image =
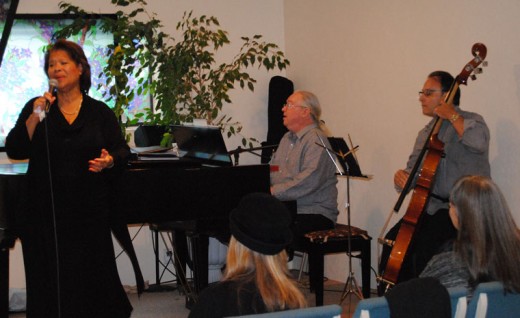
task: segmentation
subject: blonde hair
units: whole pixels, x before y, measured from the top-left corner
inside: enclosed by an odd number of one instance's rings
[[[229,245],[226,267],[223,280],[230,280],[239,281],[243,284],[254,281],[268,312],[306,307],[307,305],[305,298],[290,275],[287,265],[287,255],[285,250],[275,255],[267,255],[256,252],[243,245],[232,236]]]

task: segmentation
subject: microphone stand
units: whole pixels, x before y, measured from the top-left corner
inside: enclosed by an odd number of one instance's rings
[[[345,298],[351,293],[357,296],[360,300],[364,298],[358,285],[356,281],[352,267],[352,257],[351,238],[352,234],[351,229],[351,221],[350,198],[350,171],[348,163],[345,158],[349,153],[353,153],[359,146],[353,147],[350,151],[345,154],[339,154],[333,151],[327,147],[320,136],[318,135],[319,139],[322,144],[321,146],[326,150],[330,158],[334,163],[338,172],[338,176],[345,176],[347,181],[346,196],[346,202],[345,207],[347,211],[347,220],[348,232],[347,241],[348,246],[347,251],[349,270],[349,274],[346,281],[342,294],[340,298],[340,306]],[[331,154],[333,153],[340,157],[345,162],[346,171],[342,172],[340,168],[339,168]]]
[[[48,124],[49,118],[46,118],[45,114],[49,111],[50,104],[47,100],[46,105],[46,109],[41,111],[40,116],[40,121],[44,120],[45,142],[47,162],[48,166],[49,182],[50,195],[52,215],[53,229],[54,246],[56,261],[56,280],[57,286],[56,290],[57,300],[57,312],[58,318],[62,317],[61,309],[62,304],[61,285],[61,281],[59,257],[59,247],[56,215],[55,196],[53,182],[53,175],[51,167],[50,147],[49,140],[49,133]]]
[[[354,273],[352,267],[352,257],[351,238],[352,234],[351,229],[351,221],[350,198],[350,180],[349,165],[345,162],[347,169],[345,174],[346,178],[347,190],[346,188],[347,200],[345,206],[347,210],[347,224],[349,229],[347,238],[348,246],[349,275],[345,284],[342,295],[340,299],[340,305],[350,293],[356,295],[360,300],[364,298],[357,283],[355,279]]]
[[[229,155],[233,155],[234,161],[234,165],[238,167],[239,161],[239,155],[244,152],[248,152],[255,155],[260,157],[263,158],[263,156],[259,154],[254,152],[255,151],[266,149],[269,149],[278,147],[278,144],[274,145],[270,145],[252,148],[243,148],[239,146],[234,150],[228,152]]]

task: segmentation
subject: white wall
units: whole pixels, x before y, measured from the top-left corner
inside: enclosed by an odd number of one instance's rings
[[[257,34],[263,35],[265,41],[277,43],[284,50],[283,2],[276,0],[218,0],[214,1],[194,0],[182,0],[162,1],[150,0],[147,9],[150,13],[157,12],[157,18],[163,22],[165,32],[175,36],[175,25],[182,16],[183,12],[193,10],[195,15],[199,16],[203,14],[216,16],[224,30],[228,31],[231,45],[222,49],[217,58],[221,62],[230,61],[237,53],[242,43],[239,37],[246,36],[251,37]],[[226,112],[244,125],[244,135],[263,141],[266,137],[268,83],[271,77],[277,75],[284,75],[284,72],[268,72],[254,68],[250,68],[248,73],[257,80],[254,93],[238,88],[230,95],[234,104],[226,106]],[[139,233],[134,241],[134,245],[146,280],[151,283],[155,283],[155,275],[152,245],[149,230],[146,226]],[[37,0],[25,0],[20,2],[17,13],[59,13],[58,0],[41,1]],[[11,268],[10,287],[25,287],[22,255],[20,243],[11,252]],[[117,10],[111,5],[109,0],[96,0],[86,1],[75,0],[67,2],[75,4],[87,10],[100,13],[112,13]],[[132,269],[127,257],[123,255],[118,258],[118,266],[123,284],[135,285]],[[252,155],[244,154],[240,158],[240,163],[259,163],[258,157]],[[236,148],[240,142],[240,138],[226,140],[229,150]],[[138,232],[139,226],[132,226],[131,231],[132,235]],[[6,162],[5,154],[1,154],[0,161]],[[121,250],[116,243],[116,253]]]
[[[376,0],[372,1],[332,0],[326,1],[304,0],[285,0],[286,52],[292,64],[287,73],[297,89],[306,89],[317,93],[323,107],[323,117],[333,134],[346,138],[350,135],[355,145],[359,145],[358,158],[363,171],[375,177],[370,181],[351,180],[351,208],[353,225],[366,229],[373,238],[372,247],[373,266],[376,267],[377,247],[375,240],[379,236],[385,220],[398,198],[393,188],[393,175],[396,170],[404,167],[418,130],[430,120],[422,115],[417,94],[429,72],[441,69],[457,75],[472,57],[471,48],[476,41],[487,45],[489,66],[477,80],[462,87],[461,108],[482,114],[490,128],[491,136],[490,158],[493,178],[502,188],[517,222],[520,222],[519,171],[516,161],[520,151],[519,133],[520,129],[520,43],[518,39],[520,2],[513,0],[495,1],[475,0],[442,0],[431,2],[411,0],[391,1]],[[346,256],[327,257],[327,276],[344,281],[348,274]],[[360,283],[360,271],[358,266],[354,271]],[[346,222],[346,216],[343,212],[339,220]],[[401,216],[408,205],[403,205]],[[339,202],[344,202],[345,190],[342,197]]]
[[[394,172],[404,166],[418,130],[429,120],[422,115],[416,96],[430,70],[443,69],[457,75],[472,56],[469,48],[477,41],[487,45],[490,65],[478,79],[462,89],[462,108],[480,113],[485,117],[492,135],[490,157],[493,178],[502,187],[517,221],[520,222],[519,172],[514,163],[520,151],[519,131],[520,115],[520,43],[518,39],[520,2],[513,0],[492,1],[470,0],[425,2],[412,0],[391,1],[313,0],[258,1],[252,0],[176,1],[149,1],[151,10],[159,13],[158,18],[165,22],[165,30],[169,33],[184,10],[194,9],[196,13],[216,15],[235,43],[239,36],[259,33],[283,47],[292,63],[287,76],[294,81],[297,89],[306,89],[316,93],[323,104],[323,118],[335,136],[351,137],[354,144],[360,146],[357,154],[363,171],[374,176],[370,181],[351,180],[351,200],[352,224],[366,229],[373,238],[372,246],[373,268],[377,263],[377,245],[375,241],[397,198],[392,186]],[[265,136],[267,91],[268,80],[275,73],[258,72],[256,93],[236,91],[233,96],[234,105],[228,108],[232,115],[244,123],[246,134],[262,140]],[[348,273],[346,256],[327,256],[326,276],[344,281]],[[146,239],[138,239],[136,246],[147,279],[153,282],[151,243]],[[50,0],[43,3],[37,0],[27,0],[20,3],[19,13],[56,12],[58,0]],[[18,245],[13,252],[11,284],[15,288],[23,284],[23,269]],[[134,284],[130,268],[124,257],[118,262],[124,284]],[[101,12],[112,12],[108,0],[93,0],[88,3],[88,8]],[[340,184],[340,221],[347,222],[343,207],[345,200],[345,179]],[[360,283],[360,270],[355,260],[356,281]],[[255,158],[240,157],[242,162],[257,162]],[[227,144],[231,150],[238,143],[232,140]],[[86,6],[81,0],[71,2]]]

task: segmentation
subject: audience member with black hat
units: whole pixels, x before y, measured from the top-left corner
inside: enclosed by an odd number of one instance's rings
[[[290,213],[283,203],[271,195],[263,193],[252,193],[244,197],[230,215],[230,228],[232,236],[229,245],[226,268],[222,281],[204,290],[201,294],[197,303],[190,312],[189,318],[202,317],[225,317],[277,311],[306,307],[306,302],[305,298],[290,275],[287,264],[286,246],[291,243],[293,236],[290,228],[292,222]]]

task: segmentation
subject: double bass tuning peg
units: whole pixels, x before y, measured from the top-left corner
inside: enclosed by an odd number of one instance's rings
[[[470,75],[470,77],[472,80],[476,80],[477,79],[476,74],[481,74],[483,71],[481,67],[480,67],[473,69],[473,74]],[[482,65],[483,67],[487,66],[487,62],[483,62]]]

